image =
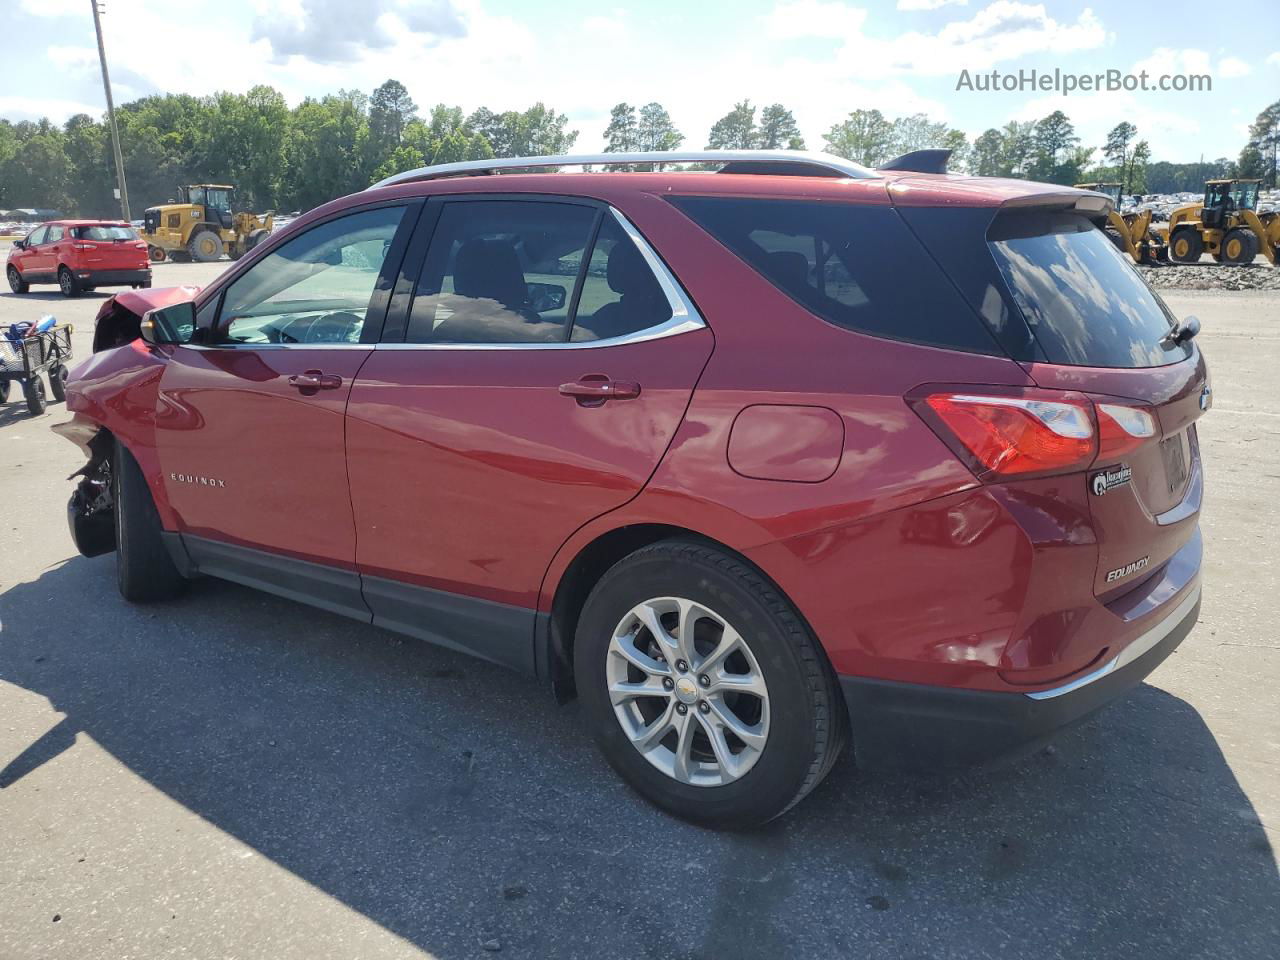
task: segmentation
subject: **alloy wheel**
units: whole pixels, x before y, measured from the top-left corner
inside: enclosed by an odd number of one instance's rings
[[[656,768],[681,783],[694,786],[723,786],[742,778],[762,756],[768,737],[770,720],[769,695],[764,675],[746,640],[725,618],[706,606],[684,598],[662,596],[635,605],[617,624],[607,652],[606,678],[615,715],[631,744]]]

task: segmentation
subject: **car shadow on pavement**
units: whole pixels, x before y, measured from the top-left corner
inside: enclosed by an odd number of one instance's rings
[[[489,665],[233,585],[202,580],[181,600],[151,607],[129,607],[115,593],[113,557],[68,560],[0,595],[0,679],[45,697],[64,717],[24,748],[0,757],[0,805],[38,771],[54,771],[82,734],[177,802],[324,892],[441,959],[482,956],[481,944],[496,939],[507,956],[702,958],[869,956],[1273,957],[1280,930],[1280,878],[1264,829],[1195,707],[1147,685],[1035,757],[1007,768],[936,779],[860,776],[845,758],[824,785],[785,818],[754,834],[728,835],[693,828],[654,811],[618,781],[594,751],[575,707],[557,707],[538,683]]]

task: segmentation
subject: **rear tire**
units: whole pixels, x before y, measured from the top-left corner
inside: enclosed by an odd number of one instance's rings
[[[127,449],[117,442],[115,451],[113,486],[116,538],[117,584],[121,595],[127,602],[146,603],[176,597],[185,589],[187,582],[178,571],[163,542],[161,523],[146,481],[137,462]]]
[[[211,230],[206,229],[198,232],[192,237],[187,246],[187,250],[192,260],[198,262],[213,262],[221,258],[224,252],[224,245],[220,236]]]
[[[20,274],[14,266],[10,265],[7,269],[7,278],[12,292],[16,294],[26,294],[29,290],[29,284],[23,280]]]
[[[53,364],[49,369],[48,373],[50,385],[50,392],[55,402],[65,402],[66,394],[65,386],[68,378],[68,370],[63,364]]]
[[[757,826],[783,814],[806,795],[828,774],[844,743],[847,723],[842,698],[826,658],[788,601],[752,567],[727,552],[699,542],[670,539],[636,551],[609,570],[592,591],[582,610],[574,648],[575,677],[585,716],[608,763],[642,796],[675,816],[710,827],[736,829]],[[676,608],[701,610],[688,620],[688,647],[679,637]],[[646,623],[643,612],[656,610],[664,637],[659,641]],[[720,657],[722,639],[737,634],[740,652]],[[642,683],[646,692],[632,695],[630,685]],[[672,656],[657,660],[657,650],[669,650]],[[681,724],[689,724],[688,740],[683,739]],[[648,733],[644,748],[636,742]]]
[[[163,262],[166,258],[166,253],[164,249],[153,245],[148,245],[148,255],[151,262]]]
[[[34,416],[38,416],[44,413],[47,408],[47,402],[43,382],[39,376],[35,375],[24,384],[24,395],[29,413]]]
[[[1172,261],[1182,263],[1193,263],[1198,262],[1203,252],[1204,244],[1200,233],[1194,229],[1184,229],[1176,231],[1170,238],[1169,245],[1169,256]]]
[[[69,268],[64,266],[59,268],[58,275],[58,281],[59,287],[65,298],[74,298],[79,296],[82,291],[82,287]]]

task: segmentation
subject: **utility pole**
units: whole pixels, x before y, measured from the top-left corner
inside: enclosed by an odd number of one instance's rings
[[[115,117],[113,100],[100,20],[100,0],[90,0],[97,37],[97,42],[100,59],[102,76],[108,111],[108,117],[118,182],[119,197],[123,221],[129,222],[131,219],[124,168],[118,130]]]

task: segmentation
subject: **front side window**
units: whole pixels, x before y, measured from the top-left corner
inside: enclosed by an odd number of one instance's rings
[[[232,344],[360,343],[364,323],[385,261],[405,210],[403,206],[389,206],[353,213],[315,226],[272,251],[226,288],[219,317],[217,342]]]
[[[37,246],[44,243],[48,232],[48,228],[44,226],[39,226],[26,238],[26,242],[29,247]]]

